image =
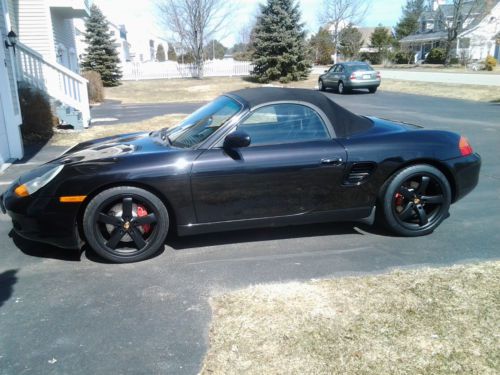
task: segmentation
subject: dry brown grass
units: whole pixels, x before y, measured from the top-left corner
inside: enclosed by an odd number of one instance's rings
[[[220,78],[216,77],[202,80],[188,79],[157,80],[145,81],[127,81],[120,86],[106,89],[106,98],[119,100],[125,103],[162,103],[185,102],[200,102],[212,100],[223,93],[244,88],[265,86],[237,77],[230,77]],[[479,101],[494,101],[500,99],[500,87],[433,83],[410,81],[383,79],[380,90],[461,99]],[[308,80],[287,84],[273,83],[272,85],[281,87],[316,88],[318,76],[312,74]]]
[[[308,282],[257,286],[211,298],[213,320],[210,332],[210,346],[201,374],[434,374],[497,374],[500,366],[500,261],[480,264],[445,268],[399,271],[378,276],[354,277]]]
[[[54,134],[51,140],[51,144],[57,146],[71,146],[78,143],[94,139],[106,137],[120,134],[137,132],[158,130],[164,127],[169,127],[177,123],[187,115],[180,114],[172,114],[170,115],[158,116],[141,122],[113,125],[94,126],[81,132],[61,132]]]
[[[226,92],[246,88],[266,86],[245,79],[240,77],[210,77],[202,80],[194,79],[149,80],[145,81],[126,81],[120,86],[106,89],[106,98],[111,99],[118,100],[124,103],[160,103],[183,102],[196,102],[209,101]],[[295,82],[285,85],[277,83],[278,86],[295,87],[307,87],[314,88],[317,82],[317,76],[312,76],[307,81]]]
[[[500,87],[496,86],[466,85],[410,81],[386,79],[383,79],[380,88],[380,90],[422,95],[468,100],[490,102],[500,98]]]

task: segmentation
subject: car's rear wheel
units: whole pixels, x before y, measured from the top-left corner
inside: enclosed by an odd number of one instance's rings
[[[379,205],[379,219],[393,232],[399,235],[412,237],[425,235],[435,230],[448,215],[451,199],[451,190],[449,182],[442,172],[430,165],[421,164],[408,167],[398,172],[386,185],[381,195]]]
[[[343,82],[342,81],[338,83],[337,89],[338,93],[342,95],[343,94],[345,94],[346,90]]]
[[[149,258],[161,249],[167,236],[169,225],[169,217],[167,209],[161,200],[155,195],[146,190],[134,187],[126,186],[111,188],[96,195],[90,202],[86,208],[83,219],[83,229],[89,245],[95,252],[104,258],[113,262],[122,263],[136,262]]]
[[[323,80],[320,79],[318,82],[318,85],[319,91],[324,91],[326,90],[326,86],[325,88]]]
[[[373,87],[368,89],[370,93],[376,93],[377,89],[377,87]]]

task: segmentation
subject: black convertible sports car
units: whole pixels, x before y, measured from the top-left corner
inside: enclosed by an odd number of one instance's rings
[[[477,185],[481,161],[464,137],[451,132],[426,130],[414,125],[355,115],[317,91],[297,89],[260,88],[237,91],[221,96],[192,114],[175,127],[150,133],[136,133],[80,143],[56,159],[22,176],[1,196],[0,205],[12,218],[14,230],[21,236],[67,248],[77,248],[85,241],[100,255],[115,262],[133,262],[150,257],[162,247],[169,231],[176,231],[179,235],[257,227],[376,218],[398,235],[418,236],[430,233],[447,217],[450,205],[469,193]]]

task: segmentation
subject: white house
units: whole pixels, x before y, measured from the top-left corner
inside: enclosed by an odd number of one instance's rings
[[[23,158],[23,146],[19,128],[22,121],[17,91],[16,72],[13,48],[8,48],[5,44],[6,40],[8,42],[7,35],[11,28],[8,4],[6,0],[0,0],[0,32],[2,39],[0,46],[0,171],[8,160]]]
[[[130,50],[131,46],[127,39],[127,31],[125,25],[117,25],[114,23],[108,21],[110,32],[112,36],[115,40],[115,46],[118,53],[118,56],[122,65],[127,62],[131,61],[131,57]],[[85,53],[88,46],[84,39],[85,29],[85,25],[83,20],[75,20],[74,23],[76,42],[76,48],[79,62],[81,61]]]
[[[500,4],[499,0],[485,0],[484,9],[480,9],[471,1],[464,4],[460,16],[463,21],[457,39],[455,50],[457,57],[466,57],[466,59],[483,60],[489,55],[500,58]],[[447,27],[452,22],[454,14],[454,5],[446,3],[442,0],[436,0],[432,8],[423,12],[419,19],[420,28],[418,32],[404,38],[400,41],[403,46],[417,53],[417,60],[424,59],[426,54],[433,48],[442,47],[448,36]]]
[[[6,64],[0,63],[1,107],[0,144],[1,164],[10,159],[22,158],[22,144],[19,135],[19,126],[21,119],[17,94],[17,82],[24,82],[45,92],[50,99],[60,120],[77,128],[87,127],[90,120],[90,112],[87,89],[87,81],[79,75],[73,19],[88,16],[90,12],[91,0],[0,0],[1,10],[0,31],[2,38],[0,61],[4,60]],[[16,32],[18,39],[15,49],[6,47],[4,42],[9,31]]]

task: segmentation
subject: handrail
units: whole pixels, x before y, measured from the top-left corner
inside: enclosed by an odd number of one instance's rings
[[[52,62],[46,59],[38,52],[18,41],[16,44],[16,49],[20,49],[31,54],[36,56],[38,58],[43,61],[43,63],[49,66],[54,69],[59,71],[69,76],[74,79],[83,83],[88,83],[88,80],[81,76],[64,66],[60,64]]]
[[[77,119],[71,119],[72,124],[75,128],[88,127],[90,120],[90,110],[87,87],[88,80],[84,78],[67,68],[55,62],[47,60],[38,52],[19,42],[16,46],[16,52],[18,75],[19,80],[27,82],[31,85],[45,92],[50,97],[66,106],[71,107],[79,112],[81,116]]]

